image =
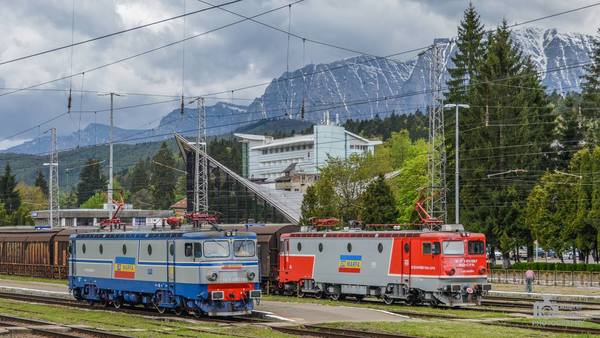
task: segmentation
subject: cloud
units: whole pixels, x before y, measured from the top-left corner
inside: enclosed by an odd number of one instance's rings
[[[180,95],[182,88],[182,60],[185,59],[184,90],[187,96],[223,91],[269,81],[285,71],[287,60],[287,35],[251,22],[244,22],[180,44],[80,76],[41,87],[47,89],[73,89]],[[315,1],[307,0],[292,7],[291,30],[299,35],[376,55],[386,55],[430,44],[435,37],[450,37],[456,35],[456,28],[468,1],[406,0],[343,0]],[[183,32],[183,18],[147,28],[30,59],[0,66],[0,84],[4,87],[22,87],[75,73],[181,39]],[[33,1],[11,1],[0,12],[0,61],[71,43],[72,1],[63,0]],[[196,0],[169,1],[150,0],[75,1],[74,41],[78,41],[182,13],[184,4],[188,12],[208,6]],[[0,139],[23,129],[37,126],[40,122],[66,111],[67,96],[66,92],[27,91],[0,97],[0,113],[4,122],[0,126]],[[506,18],[511,24],[588,4],[589,1],[530,0],[481,1],[473,1],[486,27],[492,28]],[[289,64],[292,70],[305,63],[325,63],[355,54],[291,38]],[[535,26],[593,34],[596,30],[600,10],[600,6],[537,22]],[[178,107],[178,102],[118,111],[115,115],[116,125],[126,128],[146,128],[156,125],[161,116]],[[17,138],[35,138],[40,131],[56,126],[61,134],[67,134],[94,122],[107,123],[106,111],[95,113],[73,113],[22,135]],[[202,33],[239,20],[237,16],[216,9],[186,17],[185,22],[186,36]],[[247,17],[289,3],[279,0],[246,0],[226,7]],[[74,93],[71,110],[98,111],[107,110],[109,100],[94,93]],[[288,12],[286,8],[256,19],[285,30],[288,24]],[[115,99],[116,107],[166,100],[165,97],[129,95]],[[235,103],[246,103],[263,92],[264,86],[234,93]],[[415,56],[409,53],[398,58],[405,59]],[[231,97],[229,93],[220,95],[221,100]],[[207,0],[212,3],[223,3],[225,0]]]

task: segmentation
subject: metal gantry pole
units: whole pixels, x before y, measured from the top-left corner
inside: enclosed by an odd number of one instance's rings
[[[43,165],[49,165],[49,183],[48,181],[49,189],[49,225],[51,229],[58,225],[60,219],[59,214],[60,209],[59,202],[58,172],[58,153],[56,139],[56,128],[50,128],[51,135],[50,152],[50,162]]]
[[[112,213],[113,191],[113,128],[114,122],[113,115],[114,95],[111,91],[110,96],[110,115],[109,144],[109,170],[108,189],[107,193],[108,213],[108,219],[112,219]]]
[[[206,119],[206,115],[204,103],[204,98],[198,97],[189,103],[196,101],[198,117],[197,124],[196,147],[195,156],[194,179],[194,204],[193,206],[194,212],[208,212],[208,171],[207,148]]]
[[[455,108],[455,224],[460,224],[460,173],[459,154],[460,150],[459,137],[460,126],[459,119],[459,108],[469,108],[470,106],[466,104],[446,104],[443,108]]]
[[[114,100],[114,96],[121,96],[123,95],[112,92],[105,94],[98,94],[102,96],[110,95],[110,111],[109,118],[110,122],[109,135],[109,169],[107,193],[108,220],[112,218],[113,204],[113,133],[114,121],[113,116]]]

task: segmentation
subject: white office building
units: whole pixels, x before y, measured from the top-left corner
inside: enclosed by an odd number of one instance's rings
[[[295,163],[295,172],[310,174],[318,174],[318,168],[324,166],[328,157],[348,158],[352,154],[361,154],[367,152],[373,152],[375,145],[381,144],[381,141],[372,141],[350,132],[337,125],[325,124],[327,125],[314,125],[312,134],[275,139],[269,136],[246,134],[234,134],[242,144],[242,176],[254,180],[264,179],[271,180],[280,177],[286,168]]]

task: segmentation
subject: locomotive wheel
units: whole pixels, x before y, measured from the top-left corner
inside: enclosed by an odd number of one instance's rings
[[[119,309],[120,309],[122,305],[122,301],[120,297],[113,300],[112,305],[113,303],[114,308]]]
[[[90,307],[94,307],[95,305],[95,301],[91,300],[88,300],[87,302]]]
[[[321,291],[314,294],[315,299],[316,298],[319,299],[323,299],[325,295],[325,293]]]
[[[164,314],[166,310],[166,308],[162,307],[156,307],[156,309],[160,314]]]
[[[173,311],[177,316],[181,316],[183,313],[183,308],[181,307],[175,307],[177,308],[173,309]]]
[[[355,298],[357,303],[361,302],[364,298],[364,296],[362,295],[355,295]]]
[[[390,305],[394,303],[394,299],[389,296],[390,295],[384,294],[383,296],[383,300],[385,304]]]
[[[329,296],[331,300],[337,301],[341,299],[343,299],[343,297],[340,292],[334,292],[329,295]]]
[[[297,292],[297,297],[302,298],[304,298],[305,294],[300,288],[299,288]]]

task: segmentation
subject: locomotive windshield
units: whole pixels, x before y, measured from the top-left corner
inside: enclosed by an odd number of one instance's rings
[[[251,257],[255,256],[255,246],[254,241],[250,240],[235,240],[233,244],[234,248],[234,255],[237,257]]]
[[[463,241],[443,241],[442,248],[443,246],[443,254],[448,255],[464,255],[464,245]]]
[[[485,253],[485,249],[484,242],[480,240],[476,240],[478,241],[469,241],[468,244],[468,253],[472,255],[480,255]]]
[[[224,241],[208,241],[204,242],[204,256],[208,258],[229,257],[230,253],[229,241],[222,240]]]

